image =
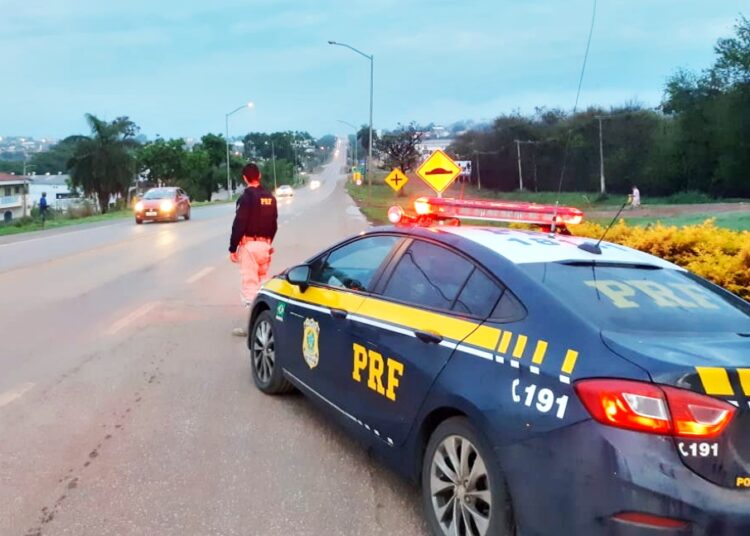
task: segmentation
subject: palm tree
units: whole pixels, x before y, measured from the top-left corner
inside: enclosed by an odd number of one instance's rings
[[[72,156],[67,164],[73,186],[82,188],[85,195],[96,195],[102,214],[107,212],[111,195],[125,193],[132,181],[135,171],[135,158],[132,151],[137,144],[134,137],[140,129],[126,117],[120,117],[110,122],[103,121],[91,114],[86,114],[86,119],[91,129],[91,136],[79,140]]]

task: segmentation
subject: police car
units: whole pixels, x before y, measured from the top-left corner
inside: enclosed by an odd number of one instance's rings
[[[375,228],[338,244],[267,282],[253,305],[248,340],[254,382],[263,393],[278,394],[297,388],[327,411],[397,471],[420,483],[427,522],[433,535],[552,535],[639,534],[748,535],[750,526],[750,306],[736,296],[666,261],[622,246],[555,233],[454,225],[463,217],[535,223],[557,231],[581,220],[580,210],[536,205],[419,199],[414,218],[395,207],[388,214],[394,226]]]

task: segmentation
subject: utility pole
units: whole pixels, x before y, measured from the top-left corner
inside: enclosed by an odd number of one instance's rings
[[[478,190],[481,190],[481,170],[479,160],[479,154],[476,150],[475,152],[475,156],[477,168],[477,170]]]
[[[272,152],[273,171],[274,177],[274,192],[276,191],[277,187],[276,163],[275,158],[275,148],[273,140],[271,140]]]
[[[605,174],[604,169],[603,136],[603,131],[602,122],[604,117],[600,115],[595,117],[598,119],[599,127],[599,138],[600,160],[600,194],[606,194]]]
[[[521,148],[520,150],[521,141],[516,138],[515,142],[517,146],[517,159],[518,163],[519,181],[519,190],[523,192],[523,177],[522,173],[521,154]]]

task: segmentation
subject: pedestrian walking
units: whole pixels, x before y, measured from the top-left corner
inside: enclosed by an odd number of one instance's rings
[[[229,255],[231,262],[239,264],[241,279],[241,298],[244,305],[250,307],[258,292],[262,283],[266,280],[273,252],[272,243],[277,231],[277,206],[275,197],[261,185],[261,172],[255,163],[245,165],[242,172],[246,187],[236,204],[236,212],[232,228],[229,249]],[[232,333],[238,336],[247,336],[246,328],[235,328]]]
[[[42,222],[42,227],[44,228],[49,207],[46,196],[46,192],[43,192],[39,202],[39,209],[40,215]]]
[[[640,207],[641,203],[641,199],[640,192],[637,186],[633,185],[630,198],[631,198],[631,208],[636,209]]]

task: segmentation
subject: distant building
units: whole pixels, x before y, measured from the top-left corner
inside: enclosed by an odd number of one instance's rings
[[[446,150],[449,145],[453,143],[454,139],[447,138],[445,139],[424,139],[417,145],[417,149],[420,154],[422,159],[425,159],[436,150]]]
[[[24,216],[24,203],[26,196],[25,189],[27,182],[26,177],[2,173],[0,173],[0,221],[7,223],[17,218]]]
[[[47,199],[50,206],[57,209],[66,209],[71,203],[79,200],[80,196],[70,188],[69,183],[70,176],[62,173],[57,175],[33,175],[29,177],[29,194],[27,200],[28,207],[37,206],[43,193],[47,193]]]

